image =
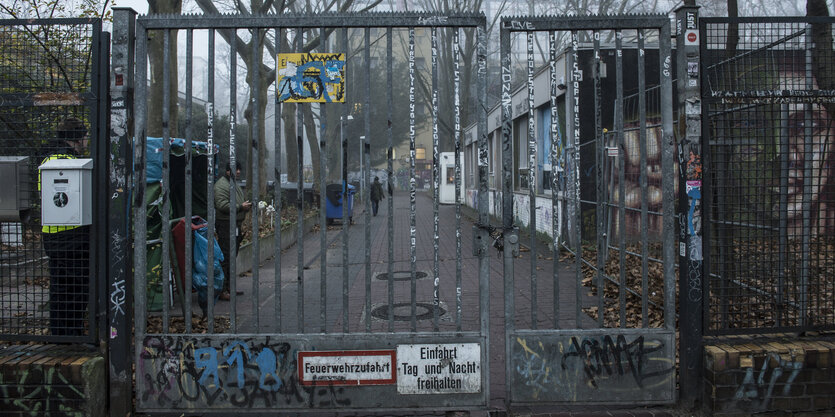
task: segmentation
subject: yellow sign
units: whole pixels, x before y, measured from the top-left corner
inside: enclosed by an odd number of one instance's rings
[[[345,54],[286,53],[277,55],[277,94],[279,102],[344,102],[345,90]]]

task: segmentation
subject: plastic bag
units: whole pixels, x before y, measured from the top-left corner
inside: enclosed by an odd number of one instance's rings
[[[198,296],[198,304],[205,314],[207,307],[208,293],[207,284],[208,280],[207,278],[208,248],[207,227],[202,227],[194,230],[193,235],[193,253],[194,265],[192,277],[192,285],[197,290]],[[216,239],[212,239],[214,243],[214,301],[216,302],[223,288],[224,276],[221,266],[224,256]]]

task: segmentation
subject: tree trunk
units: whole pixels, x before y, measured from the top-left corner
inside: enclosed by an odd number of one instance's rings
[[[147,130],[148,136],[162,137],[163,133],[162,106],[164,96],[163,83],[164,31],[157,30],[148,32],[148,52],[151,71],[148,112]],[[170,30],[169,41],[169,65],[168,69],[169,83],[169,98],[168,102],[169,114],[168,126],[170,137],[178,137],[178,99],[177,30]],[[149,14],[177,14],[182,12],[182,0],[148,0],[149,8]]]

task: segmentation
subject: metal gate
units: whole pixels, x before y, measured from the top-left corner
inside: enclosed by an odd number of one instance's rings
[[[0,113],[0,175],[4,182],[0,191],[0,340],[88,343],[98,343],[102,315],[103,273],[106,257],[104,222],[99,221],[107,211],[100,193],[106,180],[104,135],[106,131],[107,61],[109,50],[109,34],[102,32],[100,19],[16,19],[0,20]],[[46,159],[57,156],[93,159],[90,189],[78,188],[79,193],[91,193],[91,205],[86,208],[93,222],[78,226],[47,226],[42,216],[42,207],[72,208],[80,195],[66,189],[79,186],[64,178],[53,182],[54,192],[47,201],[42,201],[39,167]],[[67,224],[65,219],[52,219],[53,224]],[[67,203],[67,193],[75,200]]]
[[[832,18],[709,18],[701,21],[704,90],[703,95],[706,145],[706,230],[705,273],[706,281],[704,315],[705,333],[713,335],[833,329],[835,325],[832,303],[835,251],[832,244],[834,211],[832,146],[835,87],[832,77]]]
[[[485,16],[374,13],[264,16],[141,16],[136,19],[135,81],[126,79],[135,72],[128,67],[124,82],[133,83],[135,122],[133,190],[136,404],[141,412],[218,409],[245,411],[325,409],[356,410],[485,408],[488,396],[488,273],[486,232],[476,230],[474,237],[460,227],[460,192],[456,192],[455,217],[441,216],[437,197],[441,179],[437,168],[439,149],[445,144],[459,153],[462,111],[469,111],[479,125],[479,143],[485,157]],[[246,215],[249,220],[239,226],[253,231],[272,221],[275,234],[267,239],[252,231],[239,251],[229,245],[230,301],[211,302],[222,288],[215,279],[220,253],[209,237],[224,233],[235,243],[237,218]],[[370,215],[370,191],[375,175],[393,187],[397,132],[406,132],[408,175],[400,190],[387,192],[380,212],[386,220]],[[248,80],[276,80],[270,89],[253,82],[246,118],[249,126],[258,126],[259,117],[273,118],[275,146],[265,147],[264,132],[256,128],[239,133],[238,64],[246,66]],[[149,103],[149,34],[162,41],[161,66],[162,98]],[[225,175],[224,160],[229,161],[229,207],[239,207],[220,222],[214,182]],[[464,110],[463,53],[473,58],[477,89],[474,104]],[[170,86],[179,84],[184,108],[182,140],[174,138]],[[185,76],[175,77],[171,66],[177,58],[167,48],[179,36],[186,37]],[[250,173],[244,199],[253,202],[248,215],[234,190],[241,185],[233,169],[240,160]],[[259,164],[272,149],[275,180],[268,195],[258,191],[266,180]],[[446,229],[455,231],[457,257],[440,259],[440,236]],[[148,137],[147,128],[154,106],[161,106],[161,140]],[[439,113],[455,113],[450,137],[439,137]],[[418,135],[431,135],[432,161],[417,154]],[[305,159],[321,167],[312,188],[305,185]],[[197,213],[208,223],[196,232],[182,232],[183,225]],[[118,33],[131,33],[131,20],[123,9],[115,18]],[[421,171],[431,168],[431,192],[418,191]],[[350,169],[359,150],[357,194],[352,194]],[[476,241],[477,257],[461,256],[462,240]],[[286,219],[272,216],[281,212],[296,216],[295,225],[281,231]],[[308,224],[319,228],[316,244],[305,240]],[[113,66],[117,84],[129,56]],[[486,164],[478,166],[480,186],[486,190]],[[295,170],[296,183],[288,187],[281,177]],[[251,275],[239,276],[242,262],[251,264]],[[266,102],[274,104],[274,114],[258,112]],[[225,77],[218,68],[228,67],[228,86],[218,87]],[[461,168],[456,165],[453,182],[461,187]],[[268,252],[274,259],[261,266],[260,252]],[[296,241],[283,257],[282,240]],[[486,224],[486,201],[477,215]],[[292,167],[285,159],[291,152],[297,161]],[[287,135],[286,124],[295,123],[295,130]],[[205,305],[202,316],[192,304]],[[425,105],[432,109],[423,116],[419,110]],[[422,219],[433,226],[427,234]],[[319,214],[306,217],[312,207]]]
[[[675,245],[676,233],[674,211],[676,182],[673,137],[672,64],[669,19],[662,15],[613,17],[582,16],[503,18],[501,38],[502,92],[502,225],[504,229],[505,327],[507,366],[507,396],[509,404],[560,403],[671,403],[675,401]],[[535,72],[536,62],[549,63],[546,83]],[[514,95],[514,74],[526,75]],[[550,149],[539,149],[538,143],[550,141]],[[550,245],[541,244],[538,235],[545,236]],[[544,93],[550,95],[546,101],[537,99]],[[538,129],[547,119],[549,127]],[[529,237],[519,238],[520,229]],[[514,41],[526,46],[512,47]]]

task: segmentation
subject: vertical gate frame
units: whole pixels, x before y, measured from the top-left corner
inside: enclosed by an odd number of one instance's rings
[[[470,28],[476,31],[478,39],[478,98],[483,102],[486,98],[486,37],[484,33],[486,20],[483,14],[440,16],[424,13],[387,13],[345,14],[328,13],[324,14],[292,14],[257,16],[220,15],[200,16],[159,15],[138,17],[135,22],[136,30],[136,92],[132,103],[135,108],[134,172],[137,189],[134,202],[134,254],[136,262],[134,270],[134,308],[136,333],[134,359],[137,364],[141,364],[145,340],[164,340],[173,343],[189,343],[197,338],[207,346],[217,346],[230,340],[230,336],[245,338],[271,338],[292,344],[295,350],[338,350],[379,348],[390,349],[400,344],[441,343],[478,343],[481,351],[481,387],[477,393],[436,394],[431,397],[417,396],[391,395],[392,387],[367,385],[367,395],[354,401],[353,409],[396,410],[401,411],[424,406],[428,399],[440,410],[458,410],[471,407],[487,408],[489,395],[489,263],[486,247],[479,255],[479,284],[480,328],[476,330],[459,331],[385,333],[384,339],[377,333],[337,333],[305,333],[302,327],[298,333],[219,334],[146,334],[147,301],[145,290],[147,285],[145,267],[147,260],[145,253],[147,225],[144,220],[147,213],[144,203],[145,165],[146,161],[145,146],[147,111],[145,104],[147,93],[147,34],[149,30],[208,29],[211,37],[219,29],[263,29],[272,30],[318,28],[364,28],[367,40],[370,28],[390,28],[445,27],[459,29]],[[485,159],[484,170],[480,180],[486,191],[486,120],[485,106],[480,104],[478,113],[480,142]],[[171,411],[165,408],[157,408],[148,400],[136,407],[142,411],[160,412]],[[282,410],[312,411],[305,404],[287,406]],[[147,393],[142,384],[136,384],[137,398],[144,398]],[[487,206],[486,202],[480,205],[479,216],[486,218]],[[211,244],[208,276],[212,275]],[[209,223],[213,218],[209,204]],[[213,298],[210,284],[209,299]],[[366,132],[370,128],[366,119]],[[479,199],[488,197],[486,192]],[[211,138],[211,116],[209,120]]]
[[[502,94],[501,98],[502,116],[503,180],[503,225],[506,242],[518,243],[518,230],[513,223],[513,183],[511,143],[512,116],[510,36],[514,32],[556,31],[569,32],[588,30],[605,30],[609,31],[650,29],[659,31],[659,79],[661,89],[662,147],[662,172],[672,174],[674,153],[672,102],[672,71],[669,17],[660,15],[533,17],[511,17],[502,19],[500,40],[502,73]],[[673,246],[675,235],[674,181],[669,180],[662,183],[664,302],[664,324],[662,328],[603,328],[601,320],[599,328],[583,329],[560,329],[558,325],[552,330],[521,329],[516,329],[514,322],[514,273],[513,258],[516,254],[513,249],[504,251],[505,301],[505,344],[507,384],[506,399],[508,409],[515,405],[567,402],[559,399],[522,399],[514,389],[513,340],[519,337],[529,337],[540,344],[560,345],[559,353],[568,352],[568,337],[636,336],[647,337],[673,364],[675,359],[675,287],[674,274],[675,262]],[[643,404],[664,404],[676,402],[674,365],[669,378],[659,386],[666,386],[665,391],[636,401]],[[573,132],[578,128],[567,103],[568,134],[566,138],[567,150],[574,148],[576,162],[580,162]],[[635,399],[605,398],[609,404],[636,404]],[[576,52],[576,47],[569,52],[566,74],[572,73],[572,54]],[[528,352],[535,357],[539,357],[543,367],[547,367],[544,356],[551,356],[547,348],[544,355]],[[581,250],[580,226],[577,222],[577,241],[571,243]],[[575,178],[576,193],[579,197],[579,178]],[[579,321],[580,301],[578,287],[577,313]],[[549,382],[562,386],[554,375]],[[569,402],[575,404],[581,402],[576,397]],[[600,49],[595,41],[595,52]],[[598,241],[603,231],[598,230]],[[598,120],[596,129],[602,129]],[[530,390],[529,385],[520,389]],[[549,374],[555,373],[551,366]]]

